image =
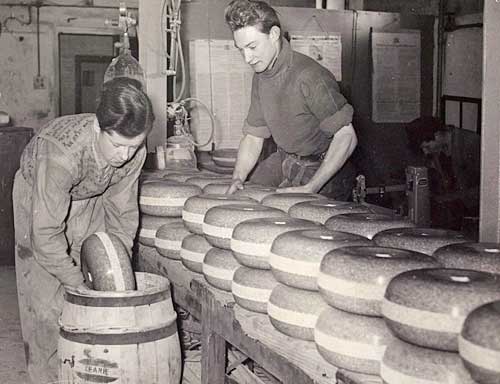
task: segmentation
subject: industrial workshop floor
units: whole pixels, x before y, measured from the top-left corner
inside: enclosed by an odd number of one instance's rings
[[[14,267],[10,267],[0,266],[0,384],[30,384],[26,369],[23,346],[21,335],[18,310],[15,271]],[[196,384],[200,383],[200,368],[199,358],[185,360],[184,371],[183,384]]]
[[[0,269],[0,383],[11,384],[29,384],[29,381],[26,369],[23,346],[21,335],[18,310],[15,271],[13,267],[7,267],[1,266]]]

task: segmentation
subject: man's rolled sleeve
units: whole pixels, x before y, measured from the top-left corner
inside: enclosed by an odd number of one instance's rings
[[[254,126],[249,124],[247,119],[245,121],[243,127],[243,134],[246,135],[248,134],[254,136],[262,138],[268,138],[272,135],[271,134],[268,127],[264,125],[262,126]]]
[[[333,137],[337,131],[338,131],[343,127],[350,124],[352,122],[353,112],[353,107],[349,104],[345,104],[339,111],[332,115],[326,118],[321,121],[319,126],[321,130],[329,137]]]

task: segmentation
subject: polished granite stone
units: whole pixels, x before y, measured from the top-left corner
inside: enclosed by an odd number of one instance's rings
[[[410,344],[396,338],[389,343],[382,359],[380,376],[386,384],[474,384],[474,382],[465,368],[458,354],[454,352],[448,352],[425,348]]]
[[[319,290],[323,298],[332,306],[353,313],[372,316],[381,316],[381,306],[387,286],[392,278],[402,272],[416,269],[440,267],[439,263],[432,257],[421,253],[393,248],[367,245],[369,246],[350,246],[336,249],[326,254],[321,263],[318,281]]]
[[[322,199],[326,199],[326,197],[322,195],[313,193],[275,193],[265,197],[262,201],[262,204],[268,206],[275,208],[280,209],[288,213],[289,209],[294,205],[301,202]]]
[[[234,257],[232,252],[229,250],[217,248],[213,247],[207,252],[203,261],[202,271],[205,278],[210,285],[225,291],[231,292],[231,286],[234,273],[240,266],[238,262]]]
[[[82,268],[87,284],[97,291],[119,291],[134,290],[136,286],[135,278],[132,267],[129,253],[126,247],[117,236],[111,233],[102,232],[98,232],[91,235],[84,240],[81,249],[81,262]]]
[[[267,270],[249,268],[241,265],[234,273],[232,285],[232,293],[236,303],[249,311],[267,314],[267,305],[273,288],[278,284],[271,271]]]
[[[382,304],[382,313],[389,327],[399,338],[417,345],[424,347],[450,351],[458,351],[458,342],[457,337],[467,316],[472,310],[481,305],[496,300],[500,300],[500,275],[471,270],[438,268],[436,269],[423,269],[404,272],[393,278],[387,287],[384,300]]]
[[[468,242],[448,245],[439,248],[432,254],[447,268],[452,268],[469,269],[494,273],[500,273],[500,243],[491,243],[487,242],[479,243]]]
[[[379,232],[391,228],[415,227],[414,223],[406,219],[390,215],[375,213],[348,213],[334,216],[327,220],[325,224],[326,227],[332,230],[342,231],[357,234],[371,239]]]
[[[222,205],[210,208],[205,215],[202,226],[203,233],[209,243],[219,248],[230,249],[230,242],[233,230],[240,223],[246,220],[261,218],[278,218],[288,216],[283,211],[273,208],[265,206],[259,203],[240,203],[236,204]]]
[[[376,234],[373,239],[377,245],[392,247],[407,249],[431,255],[439,248],[449,244],[462,243],[469,241],[462,233],[456,231],[432,228],[396,228],[382,231]]]
[[[289,209],[288,213],[293,217],[319,222],[323,225],[330,218],[337,215],[347,213],[373,213],[370,208],[361,204],[349,202],[332,200],[330,199],[323,199],[319,200],[316,200],[301,202],[294,205]]]
[[[194,196],[186,200],[182,212],[182,218],[186,227],[192,232],[203,236],[203,231],[202,226],[205,214],[211,208],[216,206],[241,203],[255,203],[256,201],[248,197],[222,194],[203,194],[196,196]]]
[[[467,317],[465,321],[458,341],[459,347],[459,353],[463,361],[465,366],[469,371],[474,380],[481,384],[496,384],[500,383],[500,301],[497,301],[485,304],[473,310]]]
[[[323,227],[318,223],[312,222],[307,220],[292,218],[287,215],[280,218],[263,218],[246,220],[240,223],[234,228],[230,244],[235,256],[241,264],[252,268],[263,269],[270,269],[269,261],[270,251],[273,242],[278,235],[289,231],[301,229],[318,229]]]
[[[380,363],[386,347],[394,338],[382,318],[365,316],[353,314],[330,307],[321,313],[316,324],[314,335],[317,348],[320,354],[329,362],[335,366],[353,371],[374,375],[380,375]]]
[[[285,286],[279,283],[273,290],[269,299],[267,311],[271,322],[274,327],[281,332],[291,337],[306,340],[314,341],[314,329],[319,316],[328,306],[317,292],[302,290]]]
[[[369,245],[373,243],[366,238],[361,236],[344,232],[332,231],[325,228],[315,229],[297,230],[283,233],[276,237],[272,244],[269,262],[274,275],[278,281],[286,285],[297,288],[318,291],[317,280],[321,261],[326,253],[332,250],[342,247],[353,245]]]
[[[180,255],[181,261],[184,266],[191,271],[197,273],[202,273],[203,261],[207,252],[213,248],[211,244],[207,242],[204,236],[195,234],[191,234],[183,239],[181,246]]]
[[[175,260],[180,260],[180,251],[182,242],[185,237],[191,234],[184,225],[181,220],[171,224],[165,224],[159,227],[156,233],[155,242],[155,247],[159,254],[165,257]]]
[[[166,180],[155,181],[142,184],[139,190],[139,207],[141,212],[148,215],[174,217],[181,217],[184,204],[189,197],[201,194],[202,192],[201,188],[193,185]]]

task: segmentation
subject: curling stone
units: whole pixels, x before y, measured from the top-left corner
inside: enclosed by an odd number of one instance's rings
[[[352,213],[373,213],[369,207],[360,204],[349,202],[339,201],[328,199],[322,199],[318,200],[315,200],[298,203],[294,205],[289,209],[288,213],[293,217],[319,222],[323,225],[330,218],[339,214]]]
[[[390,329],[400,338],[408,342],[424,347],[450,351],[458,351],[457,337],[461,330],[466,317],[475,308],[483,304],[500,299],[500,275],[471,270],[438,268],[436,269],[423,269],[404,272],[393,278],[387,287],[382,305],[382,313]]]
[[[370,246],[350,246],[336,249],[326,254],[321,262],[317,285],[321,295],[330,305],[342,310],[358,314],[372,316],[381,316],[381,305],[387,286],[392,278],[402,272],[415,269],[440,267],[439,263],[430,256],[412,251],[386,247]]]
[[[201,188],[192,185],[184,184],[166,180],[161,181],[152,181],[141,185],[139,196],[139,206],[142,213],[155,216],[181,217],[184,204],[188,198],[201,194]]]
[[[263,218],[246,220],[240,223],[234,228],[230,243],[231,249],[234,253],[234,255],[241,264],[251,268],[264,269],[270,269],[269,261],[270,251],[273,242],[278,235],[289,231],[301,229],[318,229],[322,227],[319,224],[306,220],[292,218],[287,215],[279,218]]]
[[[203,222],[206,212],[211,208],[216,206],[241,203],[255,203],[255,200],[245,197],[223,194],[219,195],[203,194],[188,199],[184,205],[182,212],[182,218],[186,227],[192,232],[203,236]]]
[[[175,217],[169,217],[153,216],[144,214],[140,214],[139,221],[138,240],[141,244],[152,247],[155,247],[156,231],[163,225],[171,225],[182,222],[181,218]]]
[[[180,221],[172,224],[166,224],[159,227],[156,233],[155,242],[155,247],[159,254],[170,259],[176,260],[180,260],[180,254],[181,246],[183,239],[187,236],[191,234],[185,227],[182,221]]]
[[[373,239],[377,245],[398,248],[407,249],[431,255],[439,248],[451,244],[469,242],[464,235],[459,232],[450,230],[430,228],[394,228],[381,231],[375,235]]]
[[[261,202],[266,197],[276,192],[276,188],[257,185],[244,185],[244,188],[235,192],[235,195],[240,196],[246,196],[251,198],[259,202]]]
[[[463,361],[465,366],[475,381],[480,384],[500,384],[500,301],[490,302],[475,309],[467,316],[458,339],[459,353]]]
[[[184,266],[191,271],[197,273],[202,273],[203,269],[203,261],[206,254],[212,247],[202,235],[191,234],[183,239],[181,246],[180,255],[181,261]]]
[[[231,177],[227,176],[215,175],[205,175],[201,176],[195,176],[191,177],[186,180],[186,183],[198,186],[202,189],[209,184],[226,184],[231,182],[232,181]]]
[[[458,354],[454,352],[448,352],[425,348],[410,344],[396,338],[394,338],[388,345],[383,356],[381,364],[380,375],[385,384],[475,384],[470,375],[465,368]]]
[[[394,337],[387,327],[382,318],[357,315],[336,309],[328,306],[319,316],[314,333],[314,339],[319,353],[329,362],[338,367],[367,374],[376,375],[380,374],[380,363],[387,345]]]
[[[323,300],[317,292],[302,290],[285,286],[279,283],[272,291],[268,304],[267,311],[272,325],[279,331],[291,337],[306,340],[314,341],[314,329],[318,318],[322,311],[329,307]]]
[[[96,232],[85,239],[81,248],[81,260],[82,270],[86,280],[92,287],[95,291],[117,291],[134,290],[136,287],[135,277],[132,268],[129,252],[121,240],[115,235],[111,233],[101,232]]]
[[[326,221],[325,226],[332,230],[342,231],[357,234],[372,239],[375,234],[385,229],[394,228],[413,227],[416,225],[408,220],[390,215],[375,213],[349,213],[347,214],[340,214],[332,217]]]
[[[500,274],[500,243],[489,243],[485,242],[481,243],[476,243],[468,242],[466,243],[459,243],[447,245],[439,248],[432,255],[441,262],[445,268],[450,268],[469,269]]]
[[[288,213],[288,210],[294,205],[301,202],[322,199],[326,199],[326,197],[319,194],[311,193],[275,193],[269,195],[262,199],[261,203],[264,205],[283,210],[283,211]]]
[[[249,267],[240,266],[234,274],[231,288],[234,299],[237,304],[246,309],[253,312],[257,312],[267,314],[267,304],[273,288],[278,284],[271,271],[248,268]]]
[[[258,203],[244,204],[233,204],[216,206],[211,208],[206,212],[202,226],[203,233],[209,243],[219,248],[230,249],[230,242],[233,230],[240,223],[246,220],[261,218],[277,218],[286,216],[286,213],[277,209],[264,206]]]
[[[205,278],[210,285],[225,291],[231,292],[231,286],[234,273],[241,266],[234,257],[231,251],[218,248],[211,248],[206,254],[203,263],[202,271]]]
[[[314,229],[298,230],[283,233],[276,237],[271,246],[269,262],[273,273],[276,279],[280,282],[291,287],[317,291],[317,280],[321,261],[326,253],[334,249],[351,245],[369,245],[373,242],[362,236],[341,232],[331,231],[325,228]]]

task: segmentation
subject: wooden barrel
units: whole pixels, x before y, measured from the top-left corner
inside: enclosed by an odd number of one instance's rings
[[[176,321],[176,314],[173,307],[168,279],[158,275],[136,272],[137,290],[120,292],[67,289],[60,321],[60,333],[58,349],[59,365],[59,378],[61,382],[74,384],[78,383],[149,384],[179,384],[181,379],[181,353]]]

